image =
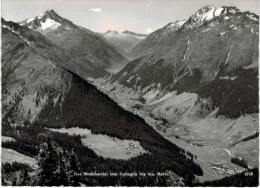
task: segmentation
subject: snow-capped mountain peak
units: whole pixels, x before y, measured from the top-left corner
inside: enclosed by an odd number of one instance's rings
[[[215,6],[211,5],[208,5],[204,7],[195,12],[188,20],[185,24],[184,28],[187,29],[189,29],[200,26],[201,25],[208,21],[211,21],[213,18],[218,17],[224,15],[233,15],[241,11],[235,7],[229,7],[225,6],[217,8]]]
[[[200,9],[192,16],[194,19],[195,20],[200,20],[198,19],[204,20],[208,20],[213,18],[215,10],[217,10],[215,9],[217,8],[212,5],[208,5]]]
[[[53,30],[58,28],[62,25],[63,29],[69,30],[75,28],[75,25],[71,22],[70,21],[65,19],[60,16],[52,9],[44,12],[42,15],[31,18],[29,18],[22,22],[21,25],[25,25],[31,29],[38,31]]]
[[[219,9],[215,9],[217,8],[211,5],[209,5],[200,9],[191,16],[185,24],[185,28],[192,28],[196,26],[202,25],[205,21],[208,21],[214,18],[216,10],[217,10],[217,14],[219,14],[220,15],[223,10]]]

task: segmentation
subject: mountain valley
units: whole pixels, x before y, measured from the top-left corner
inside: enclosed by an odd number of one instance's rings
[[[90,170],[94,168],[100,171],[120,171],[124,172],[133,171],[161,171],[170,170],[176,177],[188,184],[191,184],[196,175],[201,175],[202,172],[199,166],[192,161],[185,151],[166,140],[149,126],[140,118],[126,111],[119,106],[108,97],[67,68],[68,63],[73,63],[73,58],[70,62],[62,58],[66,57],[66,52],[51,42],[39,33],[17,24],[13,22],[7,22],[2,19],[3,54],[2,56],[4,81],[2,83],[3,88],[2,93],[2,107],[3,135],[14,139],[16,141],[3,143],[3,146],[14,150],[13,153],[20,152],[19,155],[28,155],[28,157],[36,157],[39,143],[38,137],[42,134],[48,134],[53,135],[53,139],[62,146],[66,148],[73,147],[75,151],[80,157],[83,170]],[[85,135],[70,135],[65,132],[58,132],[53,129],[64,128],[72,128],[74,127],[89,130],[95,135],[103,135],[102,139],[93,137],[91,138],[101,140],[104,138],[112,141],[125,142],[124,150],[128,150],[131,146],[140,148],[138,152],[134,156],[122,161],[118,159],[116,160],[109,154],[107,158],[101,155],[88,144],[91,140],[85,139],[78,140]],[[108,185],[114,185],[117,179],[109,179]],[[114,151],[113,156],[118,154],[116,148],[112,148],[110,153]],[[129,180],[122,178],[122,183],[127,185]],[[150,184],[157,184],[159,180],[153,180]],[[167,177],[161,180],[166,186]],[[34,43],[35,39],[41,41],[41,43]],[[54,52],[55,58],[51,59]],[[87,141],[87,147],[83,144]],[[102,179],[93,181],[100,181],[102,184]],[[52,128],[51,131],[45,128]],[[144,165],[137,165],[144,162]],[[82,179],[83,183],[87,180]],[[125,165],[129,167],[126,170]],[[86,168],[87,164],[91,165]]]
[[[245,172],[258,170],[259,142],[258,92],[259,24],[259,16],[249,11],[241,11],[235,7],[225,6],[217,8],[209,5],[198,10],[187,19],[171,22],[148,35],[125,31],[120,33],[116,31],[108,31],[104,33],[96,33],[75,24],[69,20],[60,16],[53,10],[46,11],[40,16],[30,18],[18,23],[2,19],[2,149],[6,157],[1,159],[7,165],[11,155],[17,156],[9,162],[16,163],[25,163],[32,169],[39,168],[36,161],[41,142],[41,136],[50,138],[63,148],[74,151],[77,155],[83,172],[142,172],[146,173],[167,172],[168,176],[123,177],[80,177],[80,183],[93,186],[194,186],[205,183],[226,181],[226,178],[239,176]],[[11,182],[9,175],[5,175],[6,181]]]
[[[222,7],[217,9],[211,6],[206,6],[198,11],[188,19],[171,23],[147,36],[145,40],[139,43],[131,52],[138,57],[137,53],[142,53],[141,57],[135,59],[129,63],[120,71],[107,81],[101,79],[92,81],[124,108],[144,118],[146,122],[166,138],[181,147],[186,148],[192,153],[196,155],[203,170],[207,172],[205,179],[214,179],[224,177],[231,173],[242,170],[244,168],[230,161],[234,158],[245,159],[250,167],[258,167],[258,135],[258,61],[258,16],[252,13],[240,11],[234,7]],[[219,12],[217,16],[209,16],[215,12]],[[219,163],[224,166],[216,167]]]

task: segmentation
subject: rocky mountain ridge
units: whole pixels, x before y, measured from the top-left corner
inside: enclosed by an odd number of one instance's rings
[[[174,30],[165,35],[164,29],[168,30],[173,27],[169,24],[151,34],[143,41],[137,45],[133,52],[137,49],[138,53],[147,54],[132,61],[128,64],[118,73],[112,77],[112,81],[116,81],[125,86],[132,88],[137,92],[143,95],[151,90],[164,90],[171,91],[176,90],[179,92],[194,90],[200,84],[211,81],[231,72],[250,65],[256,64],[258,60],[258,22],[255,18],[250,18],[251,13],[245,12],[237,12],[230,15],[227,10],[233,10],[233,7],[220,9],[226,14],[217,17],[208,22],[205,22],[203,25],[187,30],[183,28],[188,22],[186,21],[178,30]],[[187,20],[193,20],[196,15],[205,9],[201,9]],[[158,38],[162,38],[159,42],[155,42]],[[211,9],[206,9],[209,13]],[[203,14],[198,14],[204,18]],[[229,18],[225,18],[229,14]]]
[[[95,68],[99,72],[103,72],[102,75],[96,74],[94,72],[91,74],[87,74],[81,73],[81,77],[101,77],[106,76],[118,70],[124,66],[128,61],[121,55],[110,45],[107,42],[99,33],[96,33],[82,27],[76,25],[70,21],[60,16],[53,10],[47,10],[42,15],[30,18],[20,23],[21,25],[26,26],[42,34],[50,40],[69,53],[77,60],[81,62],[81,66],[88,67],[90,62]]]

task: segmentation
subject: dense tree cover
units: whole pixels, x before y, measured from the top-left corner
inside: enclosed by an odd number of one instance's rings
[[[42,177],[47,177],[50,179],[53,175],[55,181],[55,185],[60,184],[67,185],[69,179],[70,185],[78,185],[78,182],[82,183],[86,185],[115,186],[119,185],[124,186],[170,186],[183,184],[192,186],[197,185],[193,183],[193,175],[190,173],[186,173],[182,168],[178,168],[179,164],[172,160],[172,158],[166,154],[159,155],[155,154],[145,154],[127,161],[121,160],[105,159],[96,155],[92,150],[82,145],[79,136],[72,136],[55,132],[50,132],[42,126],[12,127],[6,124],[3,128],[3,132],[5,136],[10,136],[16,139],[16,142],[3,143],[3,147],[7,147],[28,155],[32,157],[36,157],[39,161],[39,165],[43,169],[53,168],[55,173],[49,173],[45,176],[46,170],[40,170],[31,175],[32,170],[27,165],[12,163],[3,165],[2,172],[4,179],[2,177],[2,184],[6,183],[6,177],[13,177],[9,175],[20,170],[19,180],[10,179],[13,185],[23,185],[28,183],[36,185],[38,183],[43,185]],[[146,173],[151,172],[155,174],[159,172],[171,171],[173,166],[176,166],[179,171],[179,174],[183,174],[183,179],[179,181],[176,177],[162,176],[139,176],[141,175],[131,177],[127,176],[121,176],[95,177],[80,175],[81,172],[89,173],[94,172],[142,172]],[[255,176],[259,172],[254,169],[253,174],[249,174],[250,176],[246,176],[242,174],[217,181],[201,183],[200,186],[205,186],[209,185],[216,186],[222,186],[233,185],[237,186],[242,185],[246,185],[250,186],[257,181],[251,175]],[[47,132],[52,135],[53,140],[48,144],[43,144],[37,140],[37,134]],[[193,157],[190,153],[186,154],[192,161]],[[76,176],[70,176],[72,175],[71,171],[76,172]],[[187,166],[187,169],[192,168],[192,166]],[[50,180],[48,184],[52,184]],[[23,139],[27,137],[29,139]]]
[[[153,172],[178,171],[177,175],[183,177],[186,184],[191,184],[194,177],[194,175],[190,172],[198,170],[198,174],[203,172],[199,169],[194,168],[192,155],[185,152],[185,155],[189,156],[190,164],[192,165],[184,164],[178,161],[178,157],[166,150],[158,146],[150,149],[151,152],[131,159],[132,160],[123,160],[105,159],[97,155],[90,149],[82,145],[80,138],[80,136],[70,136],[67,134],[63,134],[55,132],[51,132],[47,129],[38,125],[22,126],[24,127],[19,126],[15,127],[8,124],[4,124],[3,129],[3,134],[14,138],[17,142],[11,142],[3,143],[3,147],[11,148],[30,157],[36,157],[40,150],[41,140],[37,140],[37,135],[43,133],[47,133],[52,135],[52,139],[63,149],[69,151],[73,151],[73,155],[78,156],[78,160],[81,170],[85,172],[146,172]],[[169,184],[169,177],[164,176],[155,178],[153,177],[111,177],[89,177],[79,176],[78,178],[83,183],[89,185],[141,185],[164,185]]]
[[[31,171],[30,172],[32,171],[31,167],[26,164],[18,163],[19,162],[14,162],[12,163],[2,163],[2,168],[1,170],[2,174],[8,174],[13,172],[18,171],[26,170],[27,172]]]
[[[81,180],[77,177],[81,174],[80,167],[77,156],[73,151],[69,151],[62,148],[56,143],[50,140],[40,145],[39,150],[37,157],[38,166],[39,166],[36,170],[32,170],[29,166],[24,164],[15,162],[11,164],[7,163],[3,164],[2,171],[3,176],[2,177],[2,183],[7,186],[7,181],[11,181],[13,185],[19,185],[23,186],[27,185],[36,186],[79,186],[79,180]]]
[[[8,185],[12,184],[10,185],[29,185],[31,179],[29,173],[33,172],[33,170],[29,165],[21,163],[15,162],[11,163],[2,163],[1,173],[1,177],[2,185]],[[8,183],[9,181],[9,184]]]
[[[54,142],[50,140],[45,143],[41,144],[38,156],[38,163],[39,167],[37,170],[33,185],[46,186],[59,186],[61,185],[66,186],[73,185],[78,186],[79,184],[78,179],[74,177],[78,175],[75,173],[80,173],[79,166],[78,161],[77,163],[77,158],[74,152],[69,152],[65,150],[58,145]],[[74,165],[77,164],[76,166]]]

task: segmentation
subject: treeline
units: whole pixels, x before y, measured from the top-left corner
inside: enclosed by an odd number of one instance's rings
[[[68,151],[63,149],[55,142],[49,140],[45,143],[41,144],[39,152],[36,158],[39,167],[34,171],[27,165],[20,163],[15,162],[11,164],[9,163],[3,164],[2,169],[2,185],[23,186],[78,186],[82,185],[91,186],[107,186],[109,185],[118,186],[122,185],[127,186],[153,186],[158,185],[162,186],[183,185],[182,178],[175,177],[175,179],[159,177],[160,176],[150,177],[144,177],[140,176],[134,177],[124,177],[120,176],[116,177],[90,177],[84,176],[81,166],[76,155],[73,151],[68,152]]]
[[[68,151],[73,150],[78,157],[79,162],[84,172],[91,172],[95,171],[100,172],[152,172],[154,173],[159,172],[172,171],[185,180],[182,181],[186,184],[192,184],[194,177],[193,172],[197,171],[198,174],[202,174],[201,168],[195,166],[193,162],[193,156],[187,152],[180,155],[176,155],[162,148],[158,145],[151,148],[150,153],[138,156],[129,160],[125,160],[105,159],[97,155],[90,149],[82,145],[80,136],[72,136],[62,133],[52,132],[44,127],[38,125],[18,126],[14,127],[7,123],[3,123],[2,132],[3,136],[9,136],[15,139],[15,142],[7,142],[2,144],[3,147],[12,149],[31,157],[35,157],[38,155],[42,141],[39,137],[40,134],[44,134],[48,135],[62,148]],[[90,185],[115,185],[119,183],[122,185],[148,185],[166,186],[167,182],[169,182],[169,177],[158,177],[157,179],[152,177],[139,177],[139,179],[126,177],[108,177],[104,178],[94,177],[86,178],[82,178],[82,182],[88,183]],[[191,163],[182,163],[183,159],[182,155],[188,155],[187,160]]]
[[[66,178],[71,178],[68,165],[71,151],[73,150],[79,165],[80,172],[142,172],[146,173],[150,172],[155,173],[160,172],[173,171],[174,166],[180,173],[176,173],[184,185],[195,186],[195,185],[204,186],[212,185],[213,186],[244,185],[249,185],[257,183],[255,175],[258,177],[258,170],[254,169],[252,174],[249,173],[247,177],[243,174],[231,176],[220,180],[198,184],[194,184],[194,175],[183,169],[183,165],[176,162],[179,159],[172,160],[174,156],[162,150],[161,155],[154,153],[146,154],[127,160],[123,160],[105,159],[96,155],[92,150],[82,145],[80,136],[68,136],[70,135],[55,132],[51,132],[47,129],[41,126],[34,125],[24,126],[23,127],[19,126],[15,127],[8,124],[3,124],[2,130],[4,135],[12,137],[17,141],[13,142],[8,142],[2,143],[2,147],[11,148],[26,155],[39,159],[39,154],[41,150],[49,151],[51,147],[55,148],[52,151],[59,152],[52,155],[55,162],[48,162],[53,166],[57,166],[56,162],[60,160],[58,156],[62,156],[64,163],[59,163],[60,166],[68,166],[62,170],[69,174],[62,175]],[[166,176],[158,177],[141,176],[133,177],[123,177],[119,176],[113,177],[97,177],[77,176],[79,182],[89,186],[94,186],[98,185],[103,186],[118,186],[116,185],[126,186],[179,186],[178,178]],[[29,182],[34,185],[38,182],[35,180],[36,176],[32,176],[32,170],[25,165],[14,163],[12,164],[4,164],[2,170],[3,177],[8,177],[14,185],[23,184],[20,182]],[[40,140],[38,135],[43,133],[49,136],[45,139],[50,139],[56,143],[52,146],[42,146],[43,139]],[[14,172],[20,171],[20,175],[15,181],[10,177],[13,177]],[[197,170],[192,167],[186,165],[187,170]],[[187,153],[189,160],[193,161],[193,156]],[[3,185],[7,182],[7,179],[2,179]],[[30,181],[28,181],[27,173],[28,175],[29,173]],[[67,183],[67,180],[61,180]]]
[[[31,173],[33,171],[31,167],[29,165],[21,163],[15,162],[11,163],[2,163],[1,174],[1,181],[2,185],[7,186],[13,185],[11,186],[20,185],[28,185],[29,179],[29,173]]]

